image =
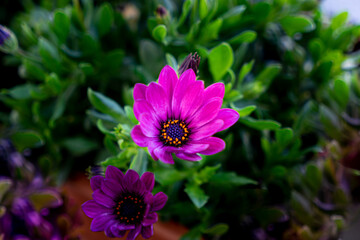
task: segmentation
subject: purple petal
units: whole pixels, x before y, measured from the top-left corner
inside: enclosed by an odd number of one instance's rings
[[[110,238],[112,238],[116,237],[112,230],[112,226],[117,223],[115,222],[117,221],[113,221],[109,222],[109,223],[105,229],[105,235]]]
[[[203,102],[204,88],[204,82],[202,81],[195,81],[187,90],[183,97],[181,101],[180,108],[181,115],[181,119],[186,119],[191,116],[200,108]]]
[[[151,207],[151,211],[154,212],[161,210],[165,205],[167,201],[168,198],[166,194],[162,192],[158,192],[153,198],[153,202]]]
[[[144,112],[146,113],[141,114],[140,117],[140,126],[142,133],[148,137],[158,137],[159,135],[159,128],[158,130],[155,124],[157,123],[157,122],[150,113]]]
[[[82,204],[82,209],[87,216],[91,218],[93,218],[103,213],[109,213],[109,214],[113,212],[113,210],[109,208],[107,208],[99,204],[94,200],[90,200]]]
[[[201,152],[200,153],[200,154],[207,155],[212,155],[217,153],[225,149],[225,143],[222,139],[215,137],[209,137],[209,138],[201,140],[202,143],[206,143],[209,144],[209,147],[205,150]]]
[[[123,185],[123,180],[120,182],[118,182],[112,179],[106,179],[102,182],[101,189],[107,196],[109,196],[111,199],[115,199],[121,195],[124,190]]]
[[[174,161],[171,153],[166,151],[165,150],[165,149],[161,147],[154,149],[154,153],[158,158],[159,160],[165,163],[170,164],[174,164]]]
[[[135,171],[131,169],[130,169],[126,172],[125,176],[124,181],[125,179],[125,186],[132,186],[138,179],[139,181],[139,174]]]
[[[181,159],[189,161],[199,161],[203,158],[202,157],[194,153],[193,154],[189,153],[185,153],[186,152],[182,153],[176,153],[176,156]]]
[[[168,96],[166,92],[164,90],[162,86],[154,82],[151,82],[146,92],[146,99],[151,106],[152,106],[154,110],[161,120],[165,121],[168,118],[170,107],[168,100]]]
[[[193,132],[190,136],[191,139],[193,140],[197,140],[201,139],[206,138],[213,135],[221,129],[224,124],[224,121],[221,119],[217,119],[215,120],[210,122],[202,126]]]
[[[198,144],[190,143],[186,145],[183,148],[183,149],[185,152],[186,153],[196,153],[206,150],[209,146],[209,144]]]
[[[132,130],[131,132],[131,136],[133,140],[138,146],[143,147],[147,147],[149,145],[149,141],[155,141],[158,139],[156,138],[151,138],[144,135],[141,129],[140,125],[136,125]]]
[[[217,131],[222,131],[228,128],[237,122],[240,116],[239,117],[239,113],[232,109],[228,109],[227,108],[223,109],[220,109],[218,114],[217,118],[222,120],[224,121],[224,125]]]
[[[112,219],[114,219],[114,216],[111,214],[105,214],[107,213],[99,215],[98,216],[94,218],[91,224],[91,228],[90,226],[91,231],[104,231],[111,222]]]
[[[158,221],[158,217],[157,213],[153,212],[151,213],[150,213],[143,219],[142,224],[144,226],[148,226],[153,224]]]
[[[144,184],[147,190],[151,192],[153,189],[155,183],[154,174],[151,172],[146,172],[141,176],[141,180]]]
[[[173,93],[173,91],[178,80],[177,74],[176,73],[174,69],[167,65],[161,71],[159,77],[159,84],[162,86],[166,93],[169,99],[169,106],[171,106],[171,102]]]
[[[134,228],[136,229],[130,230],[129,234],[128,234],[126,239],[129,240],[134,240],[139,234],[141,230],[141,225],[138,225]]]
[[[93,191],[95,191],[101,187],[101,183],[104,179],[104,177],[99,175],[95,176],[90,179],[90,185]]]
[[[141,234],[143,238],[147,239],[153,236],[154,232],[153,227],[153,225],[149,225],[151,226],[143,226],[141,230]]]
[[[132,192],[136,192],[141,195],[145,192],[146,189],[144,184],[143,183],[139,178],[135,183],[131,185],[127,185],[127,187],[128,191]]]
[[[184,95],[187,91],[188,87],[196,81],[196,76],[192,69],[188,69],[190,70],[185,71],[180,77],[175,87],[172,100],[172,117],[174,117],[178,119],[180,116],[180,106],[182,99]]]
[[[155,119],[157,119],[157,117],[152,106],[145,100],[141,100],[139,101],[135,101],[134,106],[134,114],[137,120],[140,121],[140,115],[143,113],[147,112],[151,114],[154,118]]]
[[[211,85],[205,89],[204,94],[204,100],[207,101],[211,99],[211,98],[218,97],[222,99],[224,98],[225,91],[225,87],[223,83],[219,82]]]
[[[120,170],[116,167],[112,166],[108,166],[106,170],[105,177],[109,179],[112,179],[120,183],[122,183],[122,181],[124,177],[124,175],[121,170]]]
[[[136,83],[133,91],[134,100],[136,101],[140,100],[144,100],[146,99],[146,95],[144,94],[146,94],[147,86],[143,84],[139,83]]]
[[[195,113],[189,125],[190,128],[198,128],[204,125],[214,119],[217,115],[222,104],[222,99],[218,98],[213,98],[205,104],[197,113]]]
[[[99,189],[92,194],[93,199],[98,203],[108,208],[111,208],[115,206],[115,202],[109,196],[105,194]]]
[[[148,150],[152,158],[156,161],[158,160],[158,158],[155,153],[155,149],[162,147],[163,144],[158,140],[154,140],[154,141],[149,142]]]

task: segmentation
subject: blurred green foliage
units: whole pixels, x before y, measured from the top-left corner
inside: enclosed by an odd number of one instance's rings
[[[319,11],[317,0],[284,0],[262,1],[235,0],[135,1],[130,2],[78,0],[71,1],[57,1],[43,0],[39,6],[28,0],[23,5],[25,10],[14,18],[10,27],[17,35],[21,49],[15,54],[4,58],[5,65],[16,66],[22,83],[1,90],[0,100],[9,108],[1,114],[3,135],[10,137],[21,151],[32,147],[38,156],[39,167],[59,182],[64,181],[70,172],[93,164],[112,165],[124,169],[132,168],[140,173],[154,171],[158,184],[155,190],[165,192],[170,199],[162,213],[162,219],[178,221],[192,229],[182,239],[199,239],[202,235],[209,239],[233,239],[239,236],[244,239],[337,239],[350,219],[347,212],[350,205],[358,200],[359,183],[355,181],[360,169],[360,135],[360,85],[358,67],[360,59],[355,43],[360,34],[360,27],[347,23],[347,14],[343,12],[330,20]],[[219,134],[227,143],[226,150],[214,156],[206,156],[199,162],[178,161],[172,166],[153,161],[148,153],[132,142],[130,135],[131,128],[138,123],[132,111],[132,87],[136,82],[148,83],[156,80],[162,67],[167,63],[176,70],[188,53],[197,51],[200,56],[199,79],[203,79],[207,86],[215,82],[224,82],[226,90],[223,106],[237,110],[241,117],[238,123],[230,129]],[[166,9],[163,13],[157,9],[161,4]]]

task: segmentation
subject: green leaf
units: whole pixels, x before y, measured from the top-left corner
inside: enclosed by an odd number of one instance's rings
[[[270,3],[266,2],[259,2],[255,4],[254,4],[252,9],[254,20],[259,23],[260,23],[267,19],[271,11],[271,7]]]
[[[208,11],[208,4],[207,0],[200,0],[199,3],[199,16],[202,21],[207,15]]]
[[[217,224],[203,231],[206,234],[220,236],[224,234],[229,230],[229,226],[227,224],[223,223],[218,223],[220,224]]]
[[[349,87],[345,81],[340,79],[336,79],[334,83],[334,86],[331,92],[335,99],[339,104],[342,109],[345,109],[349,101],[350,93],[350,89]]]
[[[131,106],[125,106],[125,108],[124,109],[127,116],[132,122],[134,124],[138,124],[138,120],[136,118],[134,114],[133,109]]]
[[[35,63],[27,59],[23,59],[23,65],[25,69],[26,73],[25,73],[27,78],[39,80],[43,81],[44,80],[46,76],[45,72],[43,68],[40,64]]]
[[[315,165],[311,164],[309,164],[306,169],[305,177],[305,181],[310,187],[314,194],[317,195],[322,183],[322,173],[319,168]]]
[[[236,44],[249,43],[253,42],[256,38],[257,37],[257,33],[255,31],[249,30],[247,31],[245,31],[235,36],[229,40],[229,43],[232,44]]]
[[[61,43],[65,43],[66,40],[70,30],[70,20],[68,16],[63,12],[61,10],[57,10],[54,15],[53,28],[54,31],[60,42]]]
[[[12,185],[12,181],[9,179],[0,179],[0,202],[1,202],[4,196],[10,188]]]
[[[84,63],[80,63],[79,66],[79,67],[83,72],[86,76],[92,75],[94,74],[94,70],[93,66],[89,63],[83,62]]]
[[[229,44],[227,43],[221,43],[221,44],[217,46],[211,50],[208,57],[209,59],[209,65],[210,71],[215,81],[219,81],[228,71],[232,65],[234,59],[233,55],[233,51]]]
[[[287,145],[292,141],[293,137],[293,130],[290,128],[284,128],[282,129],[277,129],[275,132],[276,141],[282,146],[286,146]]]
[[[194,179],[197,184],[200,185],[209,181],[209,180],[221,166],[221,164],[219,164],[215,166],[207,166],[198,173],[195,175]]]
[[[182,25],[186,19],[186,18],[188,15],[193,5],[193,0],[186,0],[183,4],[182,8],[182,12],[178,22],[178,27]]]
[[[246,118],[240,118],[239,121],[249,127],[259,130],[275,130],[281,127],[281,124],[275,121],[271,120],[258,120],[248,117],[244,117]]]
[[[315,25],[312,19],[306,16],[299,16],[301,15],[295,16],[288,15],[284,17],[279,21],[281,25],[285,31],[289,36],[293,36],[296,33],[300,33],[307,32],[311,31],[315,29]]]
[[[155,40],[159,42],[164,42],[164,40],[167,34],[167,29],[165,25],[159,25],[155,27],[152,31],[152,35]]]
[[[95,25],[96,25],[99,36],[102,36],[110,31],[114,20],[114,15],[112,7],[109,3],[103,3],[97,11],[95,17]]]
[[[35,90],[36,88],[36,86],[32,84],[21,84],[23,85],[18,85],[8,90],[9,89],[4,89],[3,88],[2,93],[7,94],[9,94],[12,98],[20,100],[23,99],[27,99],[31,98],[31,92]]]
[[[45,81],[47,85],[54,93],[55,94],[59,94],[61,92],[62,88],[61,82],[60,81],[56,73],[52,73],[48,76],[47,76]]]
[[[93,150],[97,148],[98,147],[96,142],[93,141],[83,137],[73,137],[75,138],[71,138],[65,139],[62,143],[62,145],[70,152],[75,156],[80,156]]]
[[[331,27],[334,31],[335,30],[341,27],[346,23],[348,16],[348,12],[343,12],[339,14],[332,19],[331,23]]]
[[[134,170],[140,174],[138,175],[142,175],[147,169],[147,165],[148,161],[147,154],[144,150],[140,149],[139,149],[137,153],[133,159],[131,163],[129,168]]]
[[[44,38],[40,37],[38,44],[39,49],[39,53],[42,59],[42,62],[46,68],[58,74],[61,70],[60,57],[60,55],[57,48],[50,42]]]
[[[44,190],[40,192],[33,193],[29,196],[29,200],[30,200],[32,204],[38,212],[42,209],[44,208],[48,208],[60,206],[63,202],[60,195],[57,192],[48,190]]]
[[[215,20],[201,28],[199,29],[201,30],[197,39],[195,40],[199,43],[203,43],[204,44],[211,41],[212,40],[218,39],[219,32],[222,25],[223,20],[220,18],[219,18]]]
[[[241,68],[238,79],[239,84],[241,84],[243,81],[245,77],[246,76],[247,76],[252,69],[255,61],[253,60],[249,62],[244,64]]]
[[[251,184],[257,184],[257,182],[253,180],[243,176],[239,176],[234,172],[222,172],[215,174],[210,180],[210,182],[215,184],[227,186],[227,185],[240,186]]]
[[[242,108],[238,108],[236,107],[232,104],[231,103],[231,107],[239,113],[240,117],[245,117],[251,114],[256,108],[256,106],[254,105],[247,106]]]
[[[166,53],[166,61],[168,65],[170,65],[177,73],[178,67],[178,65],[177,61],[174,56],[169,53]]]
[[[257,98],[268,89],[273,80],[280,72],[282,68],[281,65],[277,64],[270,64],[257,76],[253,82],[250,82],[243,86],[242,93],[246,99],[252,99]]]
[[[76,86],[75,84],[71,84],[63,93],[60,94],[56,100],[56,102],[55,106],[53,110],[53,113],[49,122],[49,126],[52,127],[56,126],[55,125],[55,121],[62,116],[66,108],[66,105],[68,101],[73,94],[76,88]]]
[[[197,185],[192,183],[188,183],[190,184],[187,184],[184,191],[186,192],[193,203],[197,208],[202,208],[207,202],[209,198],[202,189]]]
[[[44,141],[42,137],[39,133],[32,131],[17,131],[19,132],[15,132],[11,137],[12,142],[13,142],[16,147],[17,150],[21,152],[25,149],[28,148],[32,148],[42,146],[44,143]]]
[[[89,88],[88,91],[88,96],[89,100],[94,107],[101,112],[107,114],[111,116],[115,119],[120,122],[127,122],[129,121],[126,116],[126,114],[122,108],[113,100],[105,96],[104,95]]]

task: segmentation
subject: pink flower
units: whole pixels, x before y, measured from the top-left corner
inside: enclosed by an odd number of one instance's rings
[[[225,148],[225,143],[222,139],[211,136],[216,133],[226,129],[236,123],[239,118],[239,114],[234,110],[225,108],[221,109],[223,99],[225,90],[223,83],[215,83],[204,89],[204,82],[196,79],[196,75],[192,69],[187,70],[178,78],[176,72],[169,66],[165,66],[162,70],[160,74],[158,83],[152,82],[147,86],[143,84],[136,84],[134,88],[134,113],[140,124],[136,126],[132,129],[131,135],[135,143],[141,147],[147,147],[152,157],[165,163],[174,164],[172,153],[174,153],[178,158],[191,161],[197,161],[203,159],[197,154],[210,155],[215,154],[221,151]]]

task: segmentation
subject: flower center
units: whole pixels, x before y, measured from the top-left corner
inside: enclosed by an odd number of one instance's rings
[[[117,219],[122,223],[130,225],[131,224],[140,224],[143,219],[146,207],[146,205],[142,196],[137,196],[139,195],[135,194],[128,193],[118,199],[116,207],[113,212],[117,215]]]
[[[186,123],[184,121],[176,120],[168,120],[168,121],[161,124],[162,128],[160,138],[164,145],[169,146],[174,146],[179,147],[186,143],[188,139],[188,137],[190,133]]]

